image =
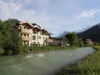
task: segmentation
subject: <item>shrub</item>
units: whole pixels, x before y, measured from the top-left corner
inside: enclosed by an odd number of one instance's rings
[[[7,50],[6,53],[8,55],[12,55],[13,51],[11,50]]]
[[[30,49],[28,45],[26,43],[24,46],[23,44],[22,51],[23,52],[29,52]]]
[[[5,52],[4,49],[0,48],[0,55],[1,55]]]

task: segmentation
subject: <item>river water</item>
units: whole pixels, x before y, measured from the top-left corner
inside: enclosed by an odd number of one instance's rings
[[[48,75],[52,73],[58,69],[65,66],[65,65],[75,62],[75,61],[80,59],[88,55],[89,54],[93,53],[95,50],[93,48],[89,47],[84,47],[86,48],[69,49],[69,50],[53,51],[40,53],[28,54],[21,55],[11,56],[6,56],[0,57],[0,75]]]

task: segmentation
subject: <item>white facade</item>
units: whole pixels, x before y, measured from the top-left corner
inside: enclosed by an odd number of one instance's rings
[[[38,25],[34,25],[30,24],[27,22],[20,22],[19,25],[20,35],[22,39],[24,45],[25,44],[29,44],[29,46],[32,44],[38,44],[43,45],[44,44],[45,46],[46,42],[46,41],[49,37],[50,33],[49,33]]]

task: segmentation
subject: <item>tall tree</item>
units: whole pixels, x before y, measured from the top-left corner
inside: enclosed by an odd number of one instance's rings
[[[76,45],[78,41],[77,34],[74,32],[70,33],[69,33],[64,36],[68,39],[68,41],[71,46]]]
[[[3,22],[0,20],[0,48],[4,49],[5,50],[5,54],[9,53],[8,54],[10,53],[11,55],[12,53],[15,54],[19,52],[20,50],[19,51],[21,41],[19,37],[19,33],[17,29],[13,26],[17,25],[15,24],[19,22],[16,20],[11,19],[7,20]]]

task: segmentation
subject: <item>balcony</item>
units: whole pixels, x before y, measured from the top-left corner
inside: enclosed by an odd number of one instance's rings
[[[46,42],[50,42],[53,43],[53,39],[48,38],[47,40],[46,38]]]
[[[32,32],[32,30],[30,29],[21,29],[21,33],[27,34],[31,34]]]
[[[33,39],[30,37],[22,36],[22,40],[27,41],[29,41]]]

